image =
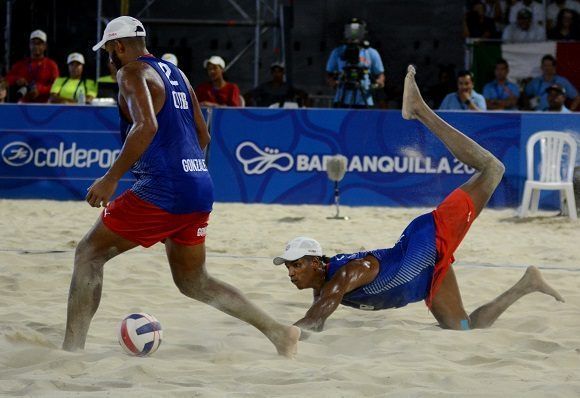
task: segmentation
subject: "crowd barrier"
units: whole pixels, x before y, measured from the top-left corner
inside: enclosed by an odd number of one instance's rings
[[[402,120],[399,111],[311,109],[290,110],[217,108],[211,114],[210,124],[212,139],[208,155],[208,164],[214,181],[216,201],[228,202],[299,204],[330,204],[333,199],[333,186],[325,173],[325,159],[330,155],[341,154],[347,158],[347,172],[340,184],[341,203],[348,205],[415,206],[433,206],[473,174],[473,170],[457,161],[434,136],[418,122]],[[0,197],[72,200],[82,199],[93,180],[103,175],[118,154],[121,144],[118,128],[118,109],[110,107],[31,105],[2,105],[0,109]],[[580,115],[573,114],[440,112],[443,118],[491,151],[506,165],[506,174],[490,202],[491,207],[515,207],[519,204],[525,178],[525,144],[530,134],[543,129],[570,131],[580,134]],[[131,186],[132,176],[126,175],[122,180],[117,193]],[[541,205],[554,207],[554,195],[545,195]]]

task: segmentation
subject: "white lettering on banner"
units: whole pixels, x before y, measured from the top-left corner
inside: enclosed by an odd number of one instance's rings
[[[182,165],[185,172],[190,172],[195,171],[193,172],[204,171],[208,171],[206,164],[204,159],[182,159]]]
[[[419,151],[406,149],[403,153],[407,156],[386,156],[354,155],[347,159],[347,171],[365,173],[405,173],[428,174],[473,174],[475,170],[453,158],[442,157],[438,160],[430,157],[423,157]],[[243,141],[236,149],[236,157],[243,166],[246,175],[257,175],[265,173],[269,169],[274,168],[283,172],[290,171],[294,165],[295,172],[319,172],[327,170],[327,162],[331,155],[315,155],[297,154],[294,159],[291,154],[281,152],[277,149],[267,148],[262,150],[254,143],[250,141]]]
[[[2,152],[2,156],[5,163],[11,166],[17,167],[22,166],[31,162],[35,167],[58,168],[89,168],[95,166],[102,168],[109,168],[120,153],[120,149],[115,150],[107,149],[88,149],[78,148],[76,142],[72,142],[70,147],[66,148],[64,142],[60,142],[58,147],[41,147],[33,149],[30,145],[22,142],[11,142],[5,146]]]
[[[435,160],[430,157],[386,156],[363,156],[353,155],[347,162],[347,171],[350,172],[374,173],[378,172],[383,173],[399,173],[436,174],[473,174],[475,170],[465,165],[454,158],[452,162],[454,165],[452,170],[449,159],[445,157]],[[309,155],[300,154],[296,156],[296,171],[301,172],[326,171],[326,161],[329,156]]]

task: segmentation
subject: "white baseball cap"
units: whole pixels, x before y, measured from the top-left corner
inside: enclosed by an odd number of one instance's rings
[[[72,52],[74,53],[70,53],[67,58],[67,64],[69,64],[72,62],[79,62],[79,63],[84,65],[85,64],[85,60],[83,55],[82,54],[77,52]]]
[[[35,39],[39,39],[46,43],[47,41],[47,35],[44,31],[40,30],[34,30],[30,35],[30,40]]]
[[[97,51],[104,46],[107,41],[123,38],[132,37],[146,37],[146,32],[142,23],[138,20],[129,16],[121,16],[110,21],[105,28],[102,39],[99,43],[92,47],[93,51]]]
[[[296,237],[288,242],[282,255],[273,259],[274,265],[279,265],[283,264],[287,261],[294,261],[308,255],[313,256],[322,256],[323,254],[321,246],[316,240],[306,237]]]
[[[225,69],[225,62],[223,58],[219,56],[214,56],[216,55],[212,56],[208,59],[204,60],[203,65],[204,68],[207,68],[208,63],[211,64],[220,66],[223,69]]]
[[[162,55],[161,59],[171,63],[175,65],[176,66],[178,65],[178,61],[177,56],[171,53],[166,53]]]

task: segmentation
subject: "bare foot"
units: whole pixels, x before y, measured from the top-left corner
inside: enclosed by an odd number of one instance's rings
[[[521,280],[525,287],[527,287],[532,292],[540,292],[554,297],[557,301],[566,302],[561,295],[545,281],[540,271],[537,267],[533,266],[529,266]]]
[[[288,358],[293,358],[297,355],[298,342],[300,338],[301,333],[301,329],[295,326],[284,326],[282,331],[269,338],[276,347],[279,354],[284,356]]]
[[[417,113],[421,107],[426,107],[416,83],[415,78],[416,71],[413,65],[409,65],[407,71],[404,83],[404,88],[402,108],[402,117],[407,120],[416,119]]]

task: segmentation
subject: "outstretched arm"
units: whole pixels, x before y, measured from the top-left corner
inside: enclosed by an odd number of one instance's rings
[[[345,294],[357,288],[372,282],[377,276],[379,269],[378,261],[366,259],[354,260],[348,263],[343,267],[333,276],[331,280],[324,285],[315,301],[304,317],[294,324],[303,329],[318,331],[322,330],[326,319],[334,312],[342,300]]]

